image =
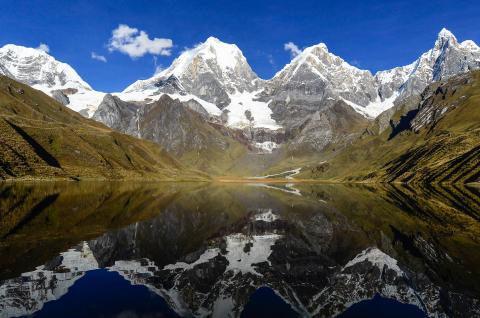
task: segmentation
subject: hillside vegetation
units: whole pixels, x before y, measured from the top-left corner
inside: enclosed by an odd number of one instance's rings
[[[426,89],[419,104],[415,108],[405,104],[394,107],[388,129],[380,129],[378,120],[373,123],[360,138],[336,154],[327,152],[323,155],[324,161],[304,160],[305,165],[299,178],[312,178],[336,181],[376,182],[431,183],[467,183],[478,182],[480,177],[480,72],[477,71],[455,77],[448,81],[433,84]]]
[[[192,180],[205,179],[204,175],[186,169],[158,145],[148,141],[142,140],[114,131],[67,108],[43,93],[4,76],[0,76],[0,179],[126,179],[137,178],[163,180]]]

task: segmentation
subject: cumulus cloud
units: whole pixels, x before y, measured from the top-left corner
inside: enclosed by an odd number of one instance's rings
[[[92,59],[100,61],[106,63],[107,61],[106,57],[102,55],[100,55],[94,52],[91,52],[91,57]]]
[[[42,51],[46,53],[49,53],[50,51],[50,49],[48,45],[44,43],[40,43],[38,47],[35,49]]]
[[[173,47],[173,43],[171,39],[159,38],[153,38],[152,40],[146,32],[129,26],[121,23],[117,28],[112,31],[112,36],[110,39],[108,46],[109,52],[118,51],[129,56],[134,59],[135,58],[141,57],[147,54],[168,56],[171,55],[171,48]]]
[[[301,52],[297,45],[292,42],[289,42],[284,44],[284,49],[285,51],[289,51],[292,57],[294,57],[300,54]]]

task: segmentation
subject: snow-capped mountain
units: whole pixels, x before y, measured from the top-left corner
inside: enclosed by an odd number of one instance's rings
[[[367,107],[378,99],[375,81],[370,71],[361,70],[349,64],[339,57],[329,52],[328,48],[323,42],[305,49],[271,79],[266,88],[277,97],[280,95],[285,95],[287,99],[296,92],[315,99],[323,99],[328,100],[343,99],[365,108],[363,112],[370,114]]]
[[[278,114],[271,114],[276,102],[291,104],[297,100],[305,107],[313,103],[320,107],[328,106],[341,100],[363,115],[372,118],[393,105],[395,101],[420,93],[430,82],[442,80],[457,74],[480,68],[480,48],[472,41],[459,42],[450,31],[442,29],[433,48],[423,54],[411,64],[372,74],[368,71],[359,69],[330,52],[324,42],[305,49],[271,79],[266,81],[259,78],[251,68],[241,50],[234,44],[225,43],[214,37],[210,37],[204,42],[181,53],[168,68],[148,79],[136,81],[122,92],[113,94],[126,101],[146,101],[157,100],[163,92],[182,101],[196,100],[212,115],[228,114],[228,125],[239,128],[253,124],[245,112],[250,111],[254,126],[273,129],[279,128]],[[41,50],[8,44],[0,49],[0,73],[30,85],[54,97],[76,111],[82,111],[90,117],[103,99],[104,93],[94,91],[69,65],[58,61]]]
[[[94,91],[89,84],[85,82],[71,66],[65,63],[60,62],[42,50],[9,44],[0,48],[0,74],[4,75],[31,86],[36,89],[40,90],[56,99],[76,111],[91,115],[103,98],[104,93]]]
[[[352,107],[358,112],[372,118],[393,106],[395,101],[420,93],[432,82],[443,80],[455,75],[480,68],[480,48],[472,41],[465,41],[460,44],[450,31],[443,29],[439,34],[434,46],[431,50],[421,55],[419,59],[408,65],[376,73],[374,77],[369,71],[359,69],[349,64],[344,60],[328,51],[327,46],[323,43],[306,48],[268,82],[265,91],[266,95],[273,96],[274,100],[286,101],[287,104],[300,95],[303,103],[317,102],[326,105],[337,100],[342,100]]]
[[[267,102],[272,110],[272,116],[293,138],[288,148],[295,150],[305,146],[316,151],[321,150],[328,144],[347,142],[352,135],[352,127],[362,127],[361,119],[354,115],[351,109],[370,120],[411,96],[419,95],[430,83],[447,79],[452,76],[480,68],[480,50],[474,42],[470,41],[459,43],[453,34],[444,28],[438,35],[433,48],[408,65],[373,74],[369,71],[361,70],[349,64],[339,57],[331,53],[323,43],[306,48],[270,80],[265,82],[265,87],[260,95],[262,101]]]
[[[468,40],[460,43],[451,32],[443,28],[439,33],[433,48],[423,54],[415,61],[411,64],[406,66],[395,68],[391,70],[378,72],[375,76],[379,85],[379,90],[382,96],[387,96],[397,91],[400,100],[413,95],[420,94],[427,86],[433,82],[444,80],[456,75],[480,68],[480,48],[472,41]]]
[[[87,243],[82,241],[82,243],[60,254],[56,259],[51,262],[50,266],[43,265],[30,272],[23,273],[20,277],[7,280],[0,283],[0,318],[25,316],[30,315],[39,310],[48,302],[57,300],[68,293],[69,288],[73,286],[88,271],[93,270],[98,268],[98,264]]]
[[[334,54],[322,43],[306,48],[270,80],[262,80],[253,71],[242,52],[235,44],[225,43],[213,37],[198,45],[181,53],[169,67],[148,79],[136,81],[121,92],[111,94],[121,101],[136,102],[140,107],[156,101],[165,94],[186,104],[194,106],[205,120],[215,119],[226,126],[247,131],[262,129],[272,134],[284,131],[290,141],[289,147],[293,150],[306,146],[317,151],[325,148],[328,144],[349,142],[364,124],[409,97],[419,95],[431,82],[444,80],[457,74],[480,68],[480,48],[472,41],[459,42],[450,31],[443,29],[438,35],[433,48],[423,54],[411,64],[372,74],[370,71],[357,68]],[[7,75],[43,91],[75,110],[89,117],[93,116],[106,94],[94,91],[69,65],[57,61],[47,53],[34,49],[11,45],[7,45],[0,49],[0,73]],[[106,108],[95,118],[110,119],[102,122],[112,127],[125,127],[135,125],[134,122],[122,123],[119,116],[110,116]]]
[[[162,91],[166,82],[178,79],[180,84],[178,88],[180,93],[184,90],[203,99],[204,100],[216,104],[221,110],[230,103],[230,99],[228,95],[237,92],[254,91],[258,84],[258,77],[252,70],[240,49],[234,44],[227,44],[213,37],[209,37],[205,42],[196,46],[195,48],[184,51],[179,57],[175,59],[171,66],[149,79],[135,82],[124,90],[124,93],[152,90],[158,90]]]
[[[165,93],[184,102],[193,99],[200,103],[212,115],[219,116],[223,112],[229,126],[237,128],[242,128],[252,126],[275,130],[281,127],[271,118],[271,112],[267,102],[256,101],[256,96],[262,87],[262,81],[252,70],[241,50],[234,44],[227,44],[214,37],[209,37],[206,41],[189,50],[184,51],[173,63],[170,67],[149,79],[138,81],[129,86],[121,93],[116,95],[125,101],[141,101],[158,99],[159,95]]]

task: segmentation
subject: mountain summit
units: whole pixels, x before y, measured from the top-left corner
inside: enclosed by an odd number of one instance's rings
[[[474,42],[469,40],[459,43],[456,37],[448,30],[444,28],[439,33],[432,49],[424,53],[415,61],[409,65],[397,68],[391,70],[378,72],[376,75],[380,85],[379,90],[383,92],[390,90],[397,91],[399,100],[403,100],[407,97],[421,93],[427,86],[433,82],[445,80],[455,75],[463,73],[480,68],[480,49]]]
[[[263,82],[252,70],[241,50],[234,44],[225,43],[214,37],[209,37],[205,42],[198,45],[194,48],[184,51],[179,57],[175,59],[170,67],[149,79],[135,82],[118,95],[122,100],[137,101],[143,101],[151,99],[157,99],[162,94],[169,94],[182,101],[188,101],[192,99],[198,102],[212,115],[218,116],[223,115],[228,125],[235,128],[256,127],[275,129],[281,128],[271,117],[271,110],[267,103],[256,100],[258,91],[263,88]]]
[[[68,107],[85,115],[91,115],[102,99],[104,94],[93,90],[89,84],[84,81],[70,65],[58,61],[47,53],[41,50],[8,44],[0,48],[0,74],[4,75],[28,85],[45,93],[53,97]]]
[[[343,99],[349,101],[353,104],[365,107],[377,99],[377,92],[374,78],[370,72],[365,70],[361,70],[349,64],[341,58],[330,52],[324,42],[316,45],[306,48],[270,80],[267,86],[275,91],[275,95],[282,94],[282,90],[288,95],[290,90],[298,88],[304,89],[305,94],[311,98],[320,98],[328,100],[339,99]]]
[[[0,69],[3,74],[12,78],[15,78],[29,85],[40,89],[44,88],[53,89],[65,87],[88,90],[92,90],[89,84],[84,81],[70,65],[58,61],[42,50],[9,44],[0,48]]]
[[[129,93],[152,90],[162,90],[166,81],[178,80],[181,84],[181,88],[194,95],[208,102],[214,103],[221,109],[227,106],[231,101],[228,95],[237,92],[252,92],[257,86],[258,77],[252,70],[240,49],[234,44],[227,44],[214,37],[209,37],[205,42],[196,46],[195,48],[184,51],[179,57],[175,59],[171,66],[149,79],[138,81],[126,88],[122,93]],[[177,92],[181,93],[180,88]]]
[[[0,48],[0,74],[4,75],[23,83],[31,86],[51,96],[63,104],[76,111],[81,113],[86,116],[91,116],[98,105],[102,100],[104,93],[94,91],[90,85],[82,79],[74,69],[70,65],[58,61],[53,57],[44,51],[17,45],[8,44]]]

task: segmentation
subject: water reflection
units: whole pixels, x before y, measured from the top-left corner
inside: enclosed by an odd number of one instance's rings
[[[346,315],[369,304],[366,300],[393,299],[398,302],[386,307],[397,312],[414,308],[422,315],[435,316],[472,317],[480,315],[479,191],[475,188],[441,187],[422,189],[394,186],[380,187],[300,184],[292,185],[235,185],[87,183],[6,184],[0,187],[0,317],[7,317],[33,314],[46,317],[62,316],[61,311],[69,301],[82,301],[93,306],[95,301],[91,296],[99,292],[98,281],[109,281],[111,296],[125,301],[110,302],[102,298],[103,306],[83,308],[76,316],[115,316],[122,313],[162,313],[167,316],[261,316],[255,303],[263,303],[273,309],[282,308],[282,315],[332,317],[342,313]],[[401,307],[401,303],[416,307]]]

